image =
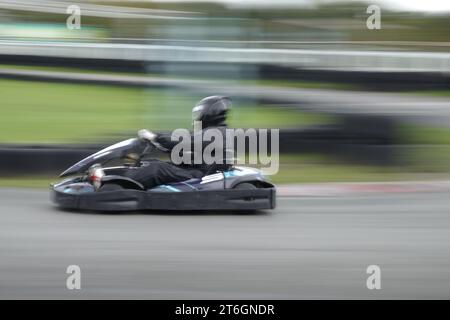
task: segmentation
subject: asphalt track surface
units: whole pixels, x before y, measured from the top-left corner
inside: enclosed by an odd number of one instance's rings
[[[367,196],[280,198],[276,210],[255,215],[233,214],[170,214],[153,212],[118,214],[75,213],[56,210],[49,201],[48,192],[42,190],[4,189],[0,190],[0,299],[27,298],[37,299],[52,298],[68,299],[89,298],[195,299],[281,299],[358,298],[367,299],[390,298],[450,298],[450,200],[447,193],[380,194]],[[81,290],[66,290],[66,267],[73,264],[81,266]],[[366,285],[366,267],[377,264],[381,269],[381,290],[367,290]]]

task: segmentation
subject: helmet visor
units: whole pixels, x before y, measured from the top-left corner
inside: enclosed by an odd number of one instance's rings
[[[201,124],[200,119],[203,109],[203,105],[198,105],[194,107],[192,111],[192,125],[194,132],[201,130]]]
[[[200,121],[200,119],[203,109],[203,105],[199,105],[195,107],[194,107],[192,111],[192,121]]]

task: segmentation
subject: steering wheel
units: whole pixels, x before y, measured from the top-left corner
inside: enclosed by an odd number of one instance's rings
[[[136,167],[140,166],[142,160],[144,156],[150,154],[156,147],[152,142],[146,139],[138,139],[137,141],[138,143],[134,149],[128,152],[124,155],[124,164],[130,166],[136,166]]]
[[[149,151],[149,150],[156,149],[163,152],[169,151],[167,149],[162,146],[157,142],[145,139],[146,143],[147,141],[147,146],[144,150],[143,154]]]

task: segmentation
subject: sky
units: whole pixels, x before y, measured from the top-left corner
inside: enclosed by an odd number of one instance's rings
[[[402,10],[407,11],[437,12],[450,12],[450,0],[376,0],[374,1],[363,1],[369,4],[377,2],[382,6],[388,6],[389,8]]]
[[[368,4],[378,4],[382,8],[384,7],[395,10],[422,12],[432,12],[436,13],[443,12],[450,12],[450,0],[347,0],[346,2],[365,2]],[[302,6],[313,7],[320,3],[325,3],[344,2],[343,0],[155,0],[158,2],[181,2],[185,1],[190,2],[194,1],[201,2],[216,2],[225,3],[231,6]]]

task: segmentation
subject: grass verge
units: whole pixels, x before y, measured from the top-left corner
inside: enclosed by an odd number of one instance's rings
[[[106,140],[104,138],[126,132],[134,132],[140,128],[148,128],[154,130],[169,130],[177,128],[189,128],[191,124],[191,108],[202,97],[188,94],[175,90],[163,89],[125,88],[112,86],[8,80],[2,79],[0,83],[2,94],[0,125],[0,143],[64,143]],[[331,117],[325,115],[301,112],[296,109],[271,107],[248,103],[236,103],[230,114],[230,126],[246,128],[251,127],[274,128],[294,127],[330,121]]]

